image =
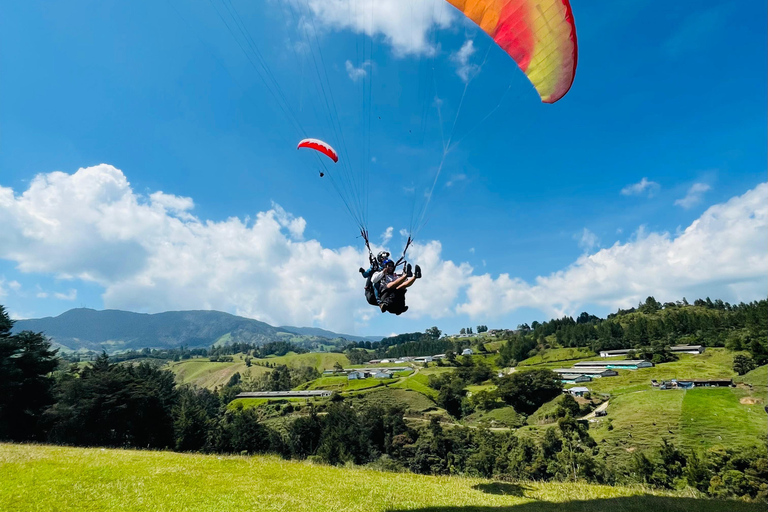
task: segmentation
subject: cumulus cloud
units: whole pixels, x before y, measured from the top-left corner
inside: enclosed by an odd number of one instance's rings
[[[462,46],[459,51],[451,55],[451,59],[457,66],[457,74],[465,83],[469,81],[475,73],[479,70],[479,66],[470,62],[470,59],[476,51],[472,40],[467,40]]]
[[[455,16],[453,9],[447,2],[440,0],[378,0],[368,3],[351,2],[348,0],[309,0],[307,4],[313,17],[313,27],[341,30],[350,30],[356,33],[363,33],[371,37],[380,36],[391,46],[397,56],[412,55],[433,55],[437,49],[430,41],[429,33],[434,29],[447,28]]]
[[[363,62],[360,67],[355,67],[353,63],[348,59],[345,64],[346,70],[351,80],[355,82],[363,78],[368,74],[366,68],[370,66],[370,62],[368,61]]]
[[[632,241],[581,256],[568,268],[536,279],[533,285],[503,273],[495,279],[489,275],[473,276],[468,279],[467,300],[458,306],[458,311],[477,317],[500,316],[522,306],[535,307],[551,315],[572,314],[584,304],[597,304],[611,308],[632,306],[650,294],[667,301],[687,295],[707,294],[735,301],[766,297],[765,281],[768,274],[768,239],[764,236],[768,225],[768,183],[763,183],[741,196],[711,207],[679,235],[673,236],[668,233],[646,233],[644,229],[638,230]]]
[[[599,245],[599,239],[596,234],[592,232],[587,228],[583,228],[582,232],[574,236],[578,241],[579,247],[585,251],[590,251]]]
[[[77,296],[77,290],[75,289],[70,289],[66,294],[64,293],[54,293],[54,297],[57,299],[62,300],[72,301],[76,300]]]
[[[650,181],[645,177],[643,177],[640,182],[626,186],[621,190],[621,194],[629,196],[632,195],[647,195],[647,197],[651,197],[660,189],[660,185],[656,182]]]
[[[381,236],[381,241],[382,245],[384,245],[388,244],[391,239],[392,239],[394,228],[390,226],[385,231]]]
[[[368,257],[363,247],[325,248],[316,240],[304,240],[306,221],[275,205],[249,219],[230,218],[219,222],[197,218],[192,200],[158,192],[147,196],[134,192],[122,171],[104,164],[69,173],[57,172],[36,176],[22,194],[0,186],[0,258],[15,262],[21,272],[50,274],[62,279],[91,281],[103,287],[104,307],[150,312],[191,309],[216,309],[254,318],[276,325],[315,325],[347,332],[359,330],[377,311],[362,300],[362,281],[355,271]],[[679,234],[636,232],[628,242],[583,255],[567,268],[528,282],[509,275],[477,274],[469,264],[444,260],[439,240],[413,244],[407,257],[424,268],[424,277],[408,291],[409,318],[431,317],[435,319],[463,314],[479,318],[498,318],[520,307],[539,309],[551,315],[572,314],[588,303],[613,308],[631,306],[651,294],[662,300],[708,295],[734,301],[764,297],[768,260],[768,184],[763,183],[741,196],[711,207]],[[373,252],[385,249],[396,229],[387,229]],[[73,301],[78,295],[74,286],[68,293],[55,295],[39,290],[45,296]],[[579,240],[594,247],[595,239],[585,230]],[[0,280],[0,293],[8,293],[9,283]]]
[[[711,189],[710,185],[703,183],[694,183],[688,190],[684,197],[675,201],[674,204],[683,207],[684,209],[688,209],[699,203],[702,199],[704,193]]]
[[[445,185],[446,187],[450,187],[457,183],[458,182],[466,180],[467,178],[466,174],[461,173],[453,176],[447,181]]]
[[[145,196],[134,192],[122,171],[104,163],[69,174],[57,172],[35,176],[27,190],[17,196],[11,188],[0,188],[0,258],[15,261],[21,272],[53,274],[58,278],[94,282],[104,287],[104,307],[153,312],[175,309],[218,309],[277,324],[318,325],[353,331],[371,315],[372,308],[361,302],[362,282],[354,271],[367,257],[360,248],[344,247],[332,251],[315,240],[304,240],[306,220],[292,215],[276,204],[250,221],[233,217],[220,222],[202,220],[191,214],[193,200],[160,192]],[[76,291],[56,295],[39,289],[40,298],[76,299]],[[430,261],[438,259],[434,247],[413,246],[413,253],[432,254]],[[418,315],[428,298],[414,292],[415,302],[411,308]],[[384,238],[391,236],[393,230],[385,231]]]

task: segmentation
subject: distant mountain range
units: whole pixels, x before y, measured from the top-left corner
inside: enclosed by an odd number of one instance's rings
[[[55,317],[21,320],[16,321],[13,328],[14,333],[26,330],[43,333],[52,339],[55,346],[70,351],[89,350],[113,352],[132,349],[153,348],[175,348],[183,345],[189,348],[207,348],[214,344],[227,344],[238,342],[262,344],[274,341],[292,341],[298,337],[304,340],[314,337],[318,341],[344,338],[350,341],[379,341],[384,337],[366,337],[341,334],[317,328],[295,327],[275,327],[263,322],[216,311],[182,311],[147,314],[116,310],[99,311],[85,308],[76,308]]]

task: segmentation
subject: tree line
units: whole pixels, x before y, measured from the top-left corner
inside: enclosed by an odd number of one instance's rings
[[[508,337],[511,343],[501,349],[503,364],[524,360],[535,347],[548,347],[547,337],[554,335],[556,344],[563,347],[586,347],[596,352],[613,349],[635,349],[633,357],[649,359],[656,363],[674,360],[675,356],[669,350],[669,346],[677,344],[698,344],[711,347],[724,347],[736,351],[747,351],[756,366],[768,363],[768,301],[764,300],[734,305],[719,300],[697,299],[692,306],[686,300],[661,304],[652,297],[648,297],[645,302],[634,308],[619,311],[602,319],[584,312],[575,319],[569,316],[541,323],[523,324],[518,332]]]
[[[495,432],[482,428],[447,427],[435,416],[423,427],[407,423],[404,407],[379,405],[360,397],[343,398],[338,395],[320,404],[282,401],[253,409],[231,404],[238,392],[251,385],[264,389],[286,389],[311,376],[309,369],[291,369],[279,366],[263,376],[244,378],[213,391],[189,386],[176,386],[171,372],[146,363],[118,365],[105,354],[85,365],[61,366],[61,360],[43,334],[26,332],[10,335],[12,323],[0,305],[0,440],[62,443],[67,445],[169,449],[188,452],[246,454],[273,453],[289,459],[310,459],[329,464],[367,464],[381,469],[431,474],[455,474],[512,479],[575,480],[608,484],[634,482],[665,488],[689,485],[716,497],[737,497],[765,500],[768,489],[768,458],[763,450],[737,452],[717,447],[702,453],[684,453],[665,441],[658,450],[637,454],[629,466],[616,466],[590,437],[587,423],[576,419],[584,412],[570,396],[564,396],[553,414],[556,424],[546,430],[538,441],[512,432]],[[457,418],[473,410],[510,405],[523,416],[561,393],[560,381],[546,369],[493,377],[491,368],[470,358],[457,358],[453,372],[430,383],[440,392],[437,401]],[[490,396],[466,395],[466,384],[487,381],[494,378],[498,389]],[[286,417],[281,427],[265,420],[274,415]]]

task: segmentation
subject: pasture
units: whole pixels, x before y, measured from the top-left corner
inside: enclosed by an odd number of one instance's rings
[[[0,444],[0,473],[4,476],[0,490],[0,509],[9,512],[43,511],[74,512],[259,511],[333,512],[358,510],[385,512],[574,512],[579,511],[644,512],[648,510],[659,512],[756,512],[764,510],[764,504],[702,499],[692,492],[660,492],[637,487],[612,487],[579,483],[501,482],[467,477],[431,476],[383,472],[362,467],[333,467],[306,462],[288,461],[272,456],[226,456],[52,446]]]

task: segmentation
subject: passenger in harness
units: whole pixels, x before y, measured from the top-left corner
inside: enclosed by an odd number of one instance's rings
[[[365,291],[366,300],[370,304],[375,306],[379,305],[379,291],[377,286],[374,286],[371,280],[371,276],[376,272],[381,270],[383,262],[389,258],[390,253],[385,251],[380,251],[374,260],[371,254],[370,259],[370,267],[366,270],[361,267],[359,271],[364,278],[366,278]]]
[[[382,312],[389,312],[393,314],[400,315],[409,309],[405,304],[405,294],[408,288],[418,279],[422,277],[421,270],[417,264],[413,270],[411,265],[407,264],[404,272],[401,275],[395,274],[395,262],[387,258],[381,265],[381,270],[374,273],[371,279],[374,289],[378,286],[379,296],[379,305]]]

